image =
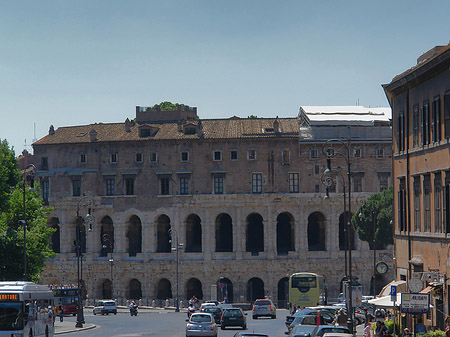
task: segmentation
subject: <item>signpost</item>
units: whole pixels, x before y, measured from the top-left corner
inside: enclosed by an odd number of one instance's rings
[[[396,324],[395,320],[396,316],[396,309],[397,291],[397,286],[395,285],[391,285],[391,300],[393,303],[393,312],[394,310],[393,317],[393,335],[396,336],[396,330],[395,332]]]
[[[403,313],[416,314],[420,314],[429,313],[430,309],[430,294],[403,293],[401,295],[401,312]]]

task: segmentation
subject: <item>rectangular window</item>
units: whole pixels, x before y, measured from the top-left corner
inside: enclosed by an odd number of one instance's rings
[[[224,177],[222,176],[215,176],[214,179],[214,194],[223,194],[224,192]]]
[[[444,126],[445,138],[450,138],[450,91],[447,91],[444,96]]]
[[[282,150],[282,164],[286,165],[290,163],[290,151],[288,150]]]
[[[430,175],[426,174],[428,175],[424,175],[423,184],[423,190],[424,212],[424,231],[426,232],[430,232],[431,230],[431,214],[430,193]]]
[[[139,152],[138,151],[135,155],[135,162],[138,163],[142,163],[143,161],[143,154]]]
[[[248,149],[247,156],[248,160],[256,160],[256,150],[252,149],[250,149],[249,151]]]
[[[320,172],[320,168],[319,165],[315,165],[314,168],[314,172],[317,176]]]
[[[87,161],[87,155],[85,154],[80,154],[80,162],[81,164],[85,164]]]
[[[379,191],[381,192],[387,189],[388,189],[389,185],[389,181],[390,173],[379,173],[378,176],[379,187]]]
[[[81,196],[81,178],[76,178],[72,179],[72,195],[75,197]]]
[[[125,179],[125,194],[128,195],[135,195],[135,178],[133,177],[128,177],[126,178]]]
[[[413,106],[413,147],[417,147],[419,142],[419,108],[418,104],[417,104]]]
[[[430,125],[429,118],[430,120],[429,111],[429,105],[428,101],[423,102],[422,111],[422,139],[422,145],[428,145],[430,142]]]
[[[149,159],[150,162],[157,162],[158,160],[157,152],[150,152]]]
[[[222,151],[214,151],[213,154],[213,160],[216,161],[221,161],[222,159]]]
[[[115,194],[115,179],[113,178],[107,178],[106,181],[106,195],[109,196],[114,196]]]
[[[406,226],[406,187],[405,178],[401,178],[399,181],[398,202],[398,225],[399,231],[404,231],[407,229]]]
[[[353,156],[356,157],[361,157],[361,148],[354,148],[353,151]]]
[[[362,192],[362,185],[363,173],[354,173],[353,176],[353,184],[352,188],[353,192]]]
[[[112,152],[111,154],[110,152],[110,162],[113,163],[117,163],[118,159],[118,154],[116,152]]]
[[[44,170],[48,170],[48,158],[46,157],[42,157],[41,160],[41,169]]]
[[[236,150],[231,150],[230,153],[230,160],[238,160],[238,151]]]
[[[317,158],[318,157],[318,153],[316,149],[311,149],[310,152],[310,158],[313,159]]]
[[[151,135],[151,129],[149,128],[141,128],[140,131],[140,137],[150,137]]]
[[[315,193],[319,193],[320,191],[320,185],[316,184],[315,187]]]
[[[289,173],[289,192],[292,193],[298,193],[299,191],[299,173]]]
[[[160,191],[160,195],[170,195],[170,177],[160,177],[159,179]]]
[[[405,130],[404,119],[405,121],[404,114],[404,110],[400,111],[398,117],[397,136],[397,143],[398,151],[404,151],[405,149]]]
[[[414,205],[414,231],[420,231],[421,227],[421,219],[420,198],[420,177],[416,175],[413,179],[414,199],[413,201]]]
[[[262,173],[253,173],[252,176],[252,193],[262,193]]]
[[[432,108],[432,130],[433,142],[435,143],[440,142],[441,138],[441,130],[440,101],[440,96],[436,96],[433,101]]]
[[[49,181],[47,180],[43,180],[41,184],[42,192],[42,198],[45,204],[48,204],[49,194]]]
[[[441,203],[442,205],[441,190],[441,186],[442,182],[441,177],[441,173],[437,173],[435,174],[434,185],[434,215],[435,213],[434,220],[434,231],[438,233],[442,233],[442,210]]]
[[[181,154],[181,162],[188,162],[189,160],[189,152],[187,151],[182,151]]]
[[[378,148],[376,151],[376,157],[379,158],[383,158],[384,156],[384,149],[382,148]]]
[[[443,232],[447,234],[450,233],[450,171],[446,171],[443,192]]]
[[[189,178],[187,177],[180,177],[179,182],[180,180],[180,194],[183,195],[189,195]]]

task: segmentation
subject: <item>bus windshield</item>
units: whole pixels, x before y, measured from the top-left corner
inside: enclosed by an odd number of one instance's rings
[[[314,288],[318,285],[316,285],[316,279],[318,279],[314,276],[293,276],[292,279],[292,285],[291,285],[293,288],[306,289]]]
[[[12,330],[23,329],[23,309],[22,302],[0,302],[0,330]]]

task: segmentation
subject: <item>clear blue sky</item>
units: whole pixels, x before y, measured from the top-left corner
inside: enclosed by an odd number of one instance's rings
[[[23,150],[25,142],[30,145],[34,137],[34,124],[38,139],[46,135],[51,124],[56,127],[103,122],[121,122],[135,116],[135,105],[150,106],[165,100],[197,106],[200,118],[225,118],[233,116],[286,117],[296,116],[301,105],[342,105],[389,106],[380,84],[391,82],[392,78],[415,64],[418,56],[436,45],[447,44],[450,39],[450,1],[396,0],[285,0],[121,0],[38,0],[22,1],[0,0],[0,110],[1,114],[0,139],[6,139],[15,149],[17,155]]]

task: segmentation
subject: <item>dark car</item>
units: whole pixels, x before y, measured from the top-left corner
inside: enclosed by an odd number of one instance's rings
[[[348,327],[340,326],[320,325],[315,327],[314,331],[311,333],[311,337],[321,337],[326,333],[351,333]]]
[[[310,337],[313,331],[315,330],[316,326],[314,325],[297,325],[290,331],[284,333],[290,337]]]
[[[219,324],[221,319],[222,314],[222,310],[220,307],[214,306],[208,306],[204,308],[203,307],[202,312],[203,312],[212,314],[215,320],[215,322]]]
[[[242,310],[241,308],[226,308],[228,309],[224,309],[222,315],[220,325],[221,323],[221,327],[222,331],[225,327],[232,326],[239,326],[243,328],[244,330],[247,328],[246,319],[246,315]]]

